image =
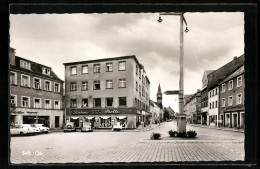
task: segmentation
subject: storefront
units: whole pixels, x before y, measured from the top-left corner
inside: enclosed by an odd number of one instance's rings
[[[235,111],[231,112],[224,112],[224,127],[237,128],[244,128],[244,111]]]
[[[81,128],[83,123],[86,122],[90,122],[94,129],[110,129],[119,121],[123,128],[132,129],[132,128],[136,128],[136,124],[138,120],[138,116],[137,112],[135,108],[110,108],[90,109],[76,109],[68,108],[66,111],[66,121],[75,122],[75,124],[77,128]]]

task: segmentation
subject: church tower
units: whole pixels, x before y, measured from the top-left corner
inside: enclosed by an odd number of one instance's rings
[[[157,94],[157,103],[162,110],[162,94],[160,85],[159,83]]]

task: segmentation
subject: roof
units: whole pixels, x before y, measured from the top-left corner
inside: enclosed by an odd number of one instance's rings
[[[175,112],[170,106],[166,109],[169,111],[169,114],[174,115],[175,113]]]
[[[221,80],[220,84],[230,80],[244,73],[244,64],[243,66],[234,71],[232,74],[222,81]]]
[[[157,94],[162,94],[161,90],[160,83],[159,84]]]
[[[244,64],[244,55],[239,56],[241,57],[235,57],[232,61],[228,63],[216,70],[209,74],[208,77],[209,82],[208,83],[208,89],[210,90],[219,85],[218,84],[218,83],[227,77]]]

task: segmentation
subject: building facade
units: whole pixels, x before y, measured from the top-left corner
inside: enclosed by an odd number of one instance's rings
[[[218,86],[214,88],[210,90],[209,89],[208,96],[208,105],[209,103],[208,117],[207,115],[208,119],[209,125],[214,126],[218,126],[218,121],[219,117],[218,119],[219,110],[218,112],[219,106],[219,88]]]
[[[117,122],[122,123],[123,128],[136,128],[140,123],[145,121],[150,115],[149,105],[150,95],[150,82],[147,76],[144,68],[133,54],[132,56],[124,56],[120,57],[85,61],[80,62],[64,63],[65,67],[65,86],[66,94],[65,98],[66,108],[66,121],[71,121],[75,122],[76,126],[80,128],[83,122],[91,122],[95,128],[111,128]]]
[[[245,123],[244,122],[245,115],[244,94],[245,85],[244,78],[244,66],[243,66],[239,68],[233,73],[221,82],[219,83],[220,91],[220,97],[219,95],[220,102],[220,106],[219,104],[220,110],[220,116],[221,126],[235,128],[244,128]]]
[[[201,115],[199,113],[201,109],[201,94],[199,89],[196,93],[190,96],[186,97],[184,106],[185,112],[185,113],[187,116],[187,120],[191,123],[195,124],[199,123],[200,125],[201,121]]]
[[[52,129],[55,128],[62,128],[64,118],[63,95],[63,81],[54,73],[50,67],[36,63],[26,59],[16,56],[15,55],[15,49],[10,48],[9,58],[10,62],[10,103],[11,123],[18,124],[28,124],[39,123],[49,127]]]

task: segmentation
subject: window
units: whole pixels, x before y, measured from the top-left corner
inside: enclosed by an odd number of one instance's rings
[[[112,107],[113,105],[113,98],[106,98],[106,107]]]
[[[49,99],[45,99],[45,109],[51,109],[51,100]]]
[[[41,108],[41,99],[39,98],[34,98],[34,108]]]
[[[15,95],[11,95],[10,98],[10,103],[11,105],[9,106],[13,107],[17,107],[17,96]]]
[[[17,74],[14,72],[10,72],[10,84],[12,85],[16,85],[17,83]]]
[[[209,93],[211,98],[211,91]]]
[[[84,65],[83,67],[82,65],[82,74],[88,74],[88,65]]]
[[[74,82],[70,84],[70,87],[71,91],[76,91],[77,89],[77,84],[78,83]]]
[[[60,84],[59,83],[55,83],[54,81],[54,92],[59,93],[60,93]]]
[[[210,110],[211,108],[211,102],[210,104]]]
[[[138,82],[136,82],[136,91],[138,91]]]
[[[215,108],[219,107],[216,105],[218,104],[216,100],[215,104]]]
[[[82,90],[88,90],[88,82],[82,82]]]
[[[20,60],[20,67],[27,69],[29,69],[30,71],[31,67],[31,63],[27,61],[23,60]]]
[[[22,73],[21,78],[21,86],[28,87],[30,87],[30,77],[26,75],[23,75]]]
[[[216,88],[215,91],[215,95],[219,94],[218,93],[218,88]]]
[[[119,88],[125,88],[126,86],[126,80],[124,79],[119,79]]]
[[[139,79],[141,79],[141,69],[139,69]]]
[[[222,107],[225,107],[225,98],[222,98]]]
[[[233,89],[233,80],[232,80],[230,81],[229,82],[229,90]]]
[[[126,62],[124,61],[120,61],[119,64],[119,71],[125,71],[126,69]]]
[[[77,73],[77,67],[71,67],[71,75],[76,75]]]
[[[55,100],[54,103],[54,109],[60,109],[60,101]]]
[[[242,76],[238,76],[240,77],[237,77],[237,87],[243,86],[242,85]]]
[[[30,107],[30,98],[26,96],[22,96],[21,102],[21,106],[24,107]]]
[[[108,89],[112,89],[113,87],[113,81],[111,80],[106,80],[106,88]]]
[[[126,99],[126,97],[119,97],[119,106],[127,106]]]
[[[240,92],[238,95],[237,93],[236,102],[237,105],[242,103],[242,94]]]
[[[96,73],[100,73],[100,64],[94,64],[94,68],[93,72]]]
[[[111,63],[106,63],[106,71],[108,72],[112,72],[113,70],[113,64]]]
[[[82,99],[82,106],[83,108],[88,107],[88,99]]]
[[[51,82],[49,81],[45,81],[44,90],[49,91],[51,91]]]
[[[94,98],[94,107],[101,107],[101,98]]]
[[[212,109],[214,109],[214,102],[212,102]]]
[[[226,83],[222,84],[222,93],[225,92],[226,85],[224,84]]]
[[[46,75],[50,75],[50,69],[48,68],[44,68],[43,66],[42,73]]]
[[[136,65],[136,75],[138,75],[138,65]]]
[[[232,106],[233,102],[233,96],[229,96],[228,99],[228,106]]]
[[[34,88],[37,89],[41,89],[41,79],[37,78],[32,79],[34,80]]]
[[[141,97],[141,86],[139,84],[139,94]]]
[[[71,99],[71,103],[70,101],[71,105],[70,103],[71,108],[76,108],[77,107],[76,100],[77,99]]]
[[[94,81],[94,90],[100,90],[100,81]]]
[[[214,90],[212,90],[212,98],[214,95]]]

